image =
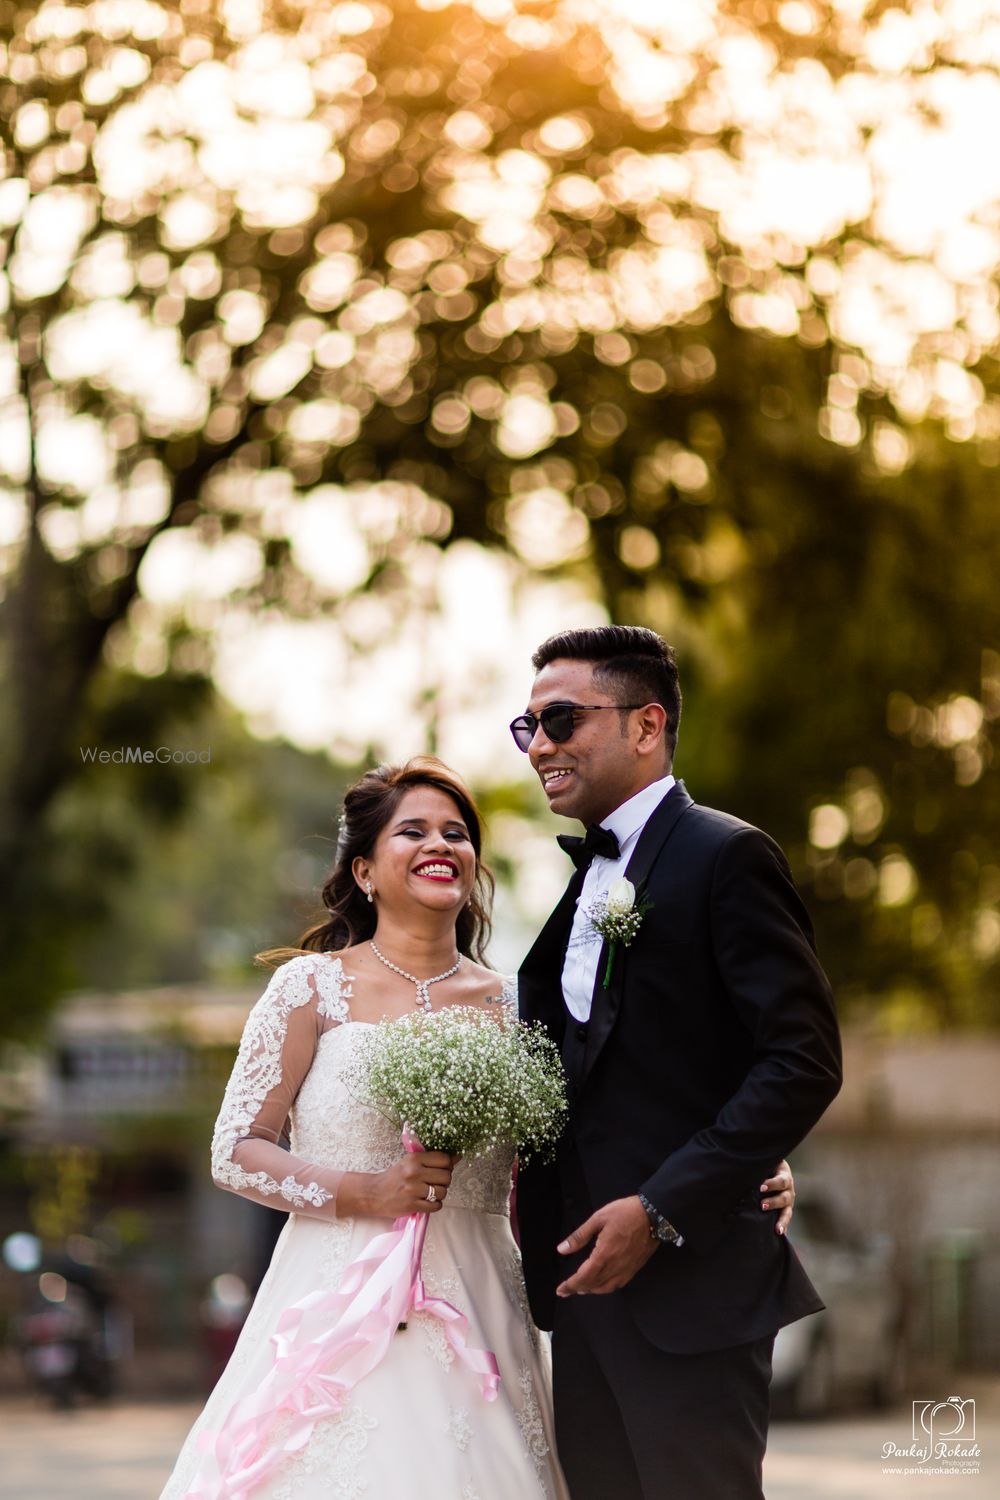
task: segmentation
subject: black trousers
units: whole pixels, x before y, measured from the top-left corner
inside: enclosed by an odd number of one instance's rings
[[[763,1500],[762,1469],[768,1429],[772,1337],[735,1348],[698,1354],[673,1354],[660,1351],[639,1332],[618,1294],[570,1298],[560,1304],[552,1344],[556,1435],[560,1459],[573,1500]]]

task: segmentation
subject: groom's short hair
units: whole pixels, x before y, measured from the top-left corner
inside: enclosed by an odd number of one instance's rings
[[[593,662],[595,685],[621,703],[659,703],[667,713],[666,736],[672,758],[676,746],[682,701],[675,652],[667,642],[652,630],[636,626],[610,625],[564,631],[548,638],[533,654],[532,663],[536,673],[557,658]]]

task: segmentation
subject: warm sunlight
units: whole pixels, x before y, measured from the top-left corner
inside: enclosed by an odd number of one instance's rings
[[[421,579],[421,540],[447,534],[447,509],[427,482],[378,535],[385,498],[321,483],[324,455],[352,449],[379,408],[418,422],[424,322],[452,323],[478,354],[527,336],[554,356],[589,338],[600,365],[628,367],[631,389],[648,394],[708,384],[717,370],[711,349],[693,342],[672,373],[638,346],[658,330],[698,326],[721,301],[735,326],[838,351],[818,429],[828,443],[867,448],[883,473],[899,473],[911,460],[907,424],[936,417],[953,440],[995,442],[1000,414],[973,368],[1000,336],[994,271],[1000,260],[1000,158],[983,146],[1000,133],[1000,3],[938,0],[868,18],[863,0],[821,8],[810,0],[787,0],[758,25],[710,1],[570,0],[553,8],[495,0],[460,7],[486,61],[458,61],[446,109],[420,113],[442,80],[425,59],[384,70],[394,13],[384,3],[301,4],[297,26],[279,26],[257,0],[227,0],[215,45],[178,10],[147,0],[104,0],[85,9],[47,0],[30,19],[11,76],[48,78],[53,102],[34,93],[16,113],[10,175],[0,182],[0,223],[11,244],[0,293],[28,326],[46,298],[60,298],[40,344],[47,388],[36,397],[34,458],[48,491],[39,529],[59,559],[136,540],[149,514],[119,475],[144,442],[177,443],[196,433],[223,450],[256,402],[287,457],[263,503],[259,483],[223,465],[213,478],[209,510],[243,519],[239,547],[212,532],[155,540],[142,570],[146,599],[168,615],[189,599],[238,594],[260,576],[262,551],[280,534],[322,607],[364,582],[365,569],[392,555],[411,609],[434,608],[435,581]],[[626,419],[614,402],[583,409],[555,391],[545,360],[513,360],[502,378],[456,376],[425,417],[442,454],[482,422],[497,457],[527,467],[578,431],[605,448],[620,439]],[[541,468],[503,502],[514,554],[535,569],[588,555],[590,519]],[[12,345],[1,342],[0,556],[17,561],[31,445]],[[542,124],[518,133],[489,99],[490,70],[505,56],[552,59],[555,104]],[[377,265],[352,203],[369,179],[388,195],[384,259]],[[571,80],[598,84],[623,121],[615,141],[597,137],[594,112],[572,102]],[[620,545],[640,572],[660,558],[654,533],[634,525]],[[392,235],[392,206],[420,183],[423,206]],[[866,393],[885,394],[887,411],[868,425],[859,410]],[[96,389],[115,414],[103,425],[84,409]],[[444,27],[451,0],[421,0],[420,8]],[[601,254],[591,248],[610,225],[628,225]],[[279,300],[277,266],[300,267]],[[252,262],[256,244],[270,259],[266,275]]]

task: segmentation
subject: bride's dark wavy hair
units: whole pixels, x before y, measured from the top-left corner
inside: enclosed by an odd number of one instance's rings
[[[470,897],[456,920],[456,941],[459,952],[478,962],[486,964],[485,952],[491,933],[491,913],[495,882],[492,873],[481,859],[483,821],[471,793],[458,774],[433,755],[414,757],[400,767],[380,766],[365,773],[345,794],[334,866],[321,891],[327,918],[311,927],[301,936],[299,948],[272,949],[257,956],[262,963],[278,964],[304,951],[330,952],[353,946],[374,936],[378,914],[354,878],[352,867],[355,858],[371,858],[379,834],[388,825],[405,793],[417,787],[428,786],[443,792],[457,804],[476,855],[476,875]]]

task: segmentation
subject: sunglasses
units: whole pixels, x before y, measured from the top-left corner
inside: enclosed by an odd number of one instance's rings
[[[571,738],[577,726],[577,715],[587,712],[602,711],[628,711],[645,705],[581,705],[573,703],[553,703],[542,709],[539,715],[528,712],[514,719],[509,727],[516,744],[523,753],[527,751],[540,724],[547,738],[554,743],[564,743]]]

